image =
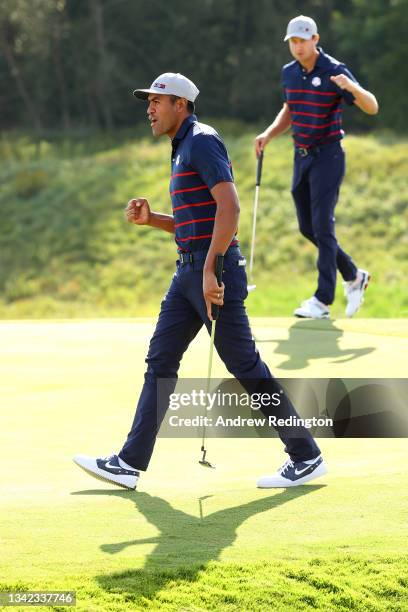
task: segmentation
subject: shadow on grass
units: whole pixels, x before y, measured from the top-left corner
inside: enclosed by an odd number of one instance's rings
[[[289,337],[284,340],[267,339],[263,340],[257,339],[257,343],[268,342],[277,342],[275,353],[287,356],[287,359],[275,367],[285,370],[299,370],[308,367],[310,361],[314,359],[326,358],[332,358],[335,363],[344,363],[364,356],[376,350],[375,347],[365,347],[349,349],[341,349],[339,344],[344,332],[340,329],[330,320],[302,320],[294,323],[289,329]]]
[[[146,544],[156,544],[155,549],[146,557],[144,568],[97,576],[97,581],[103,589],[110,593],[119,594],[136,603],[146,598],[150,600],[171,581],[173,587],[183,583],[192,583],[199,579],[200,575],[210,561],[216,561],[224,549],[232,545],[236,538],[237,530],[247,519],[256,514],[276,508],[297,498],[321,489],[325,485],[308,485],[282,491],[273,495],[235,506],[206,515],[202,503],[208,496],[198,499],[199,509],[199,516],[188,514],[171,506],[166,500],[142,492],[132,493],[119,491],[89,490],[76,492],[72,495],[106,495],[123,498],[134,502],[136,507],[159,532],[157,536],[151,538],[133,539],[120,542],[101,544],[101,550],[111,555],[118,554],[126,548]]]

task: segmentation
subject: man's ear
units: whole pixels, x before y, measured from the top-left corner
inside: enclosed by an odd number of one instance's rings
[[[187,109],[187,106],[188,102],[186,98],[179,98],[177,101],[177,110],[180,112]]]
[[[319,34],[315,34],[314,36],[313,34],[313,38],[316,44],[316,46],[319,42],[320,38]]]

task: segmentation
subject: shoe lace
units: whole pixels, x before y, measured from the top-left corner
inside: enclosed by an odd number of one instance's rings
[[[294,462],[289,458],[282,466],[279,470],[280,474],[283,476],[287,469],[295,467],[294,466]]]
[[[111,454],[103,458],[106,461],[110,461],[115,455],[116,454],[112,452]]]

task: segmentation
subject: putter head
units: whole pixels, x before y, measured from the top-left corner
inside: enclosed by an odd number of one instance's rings
[[[204,445],[202,445],[201,450],[203,454],[201,460],[199,460],[199,463],[205,467],[213,468],[213,469],[216,467],[207,460],[206,459],[207,450],[205,449]]]
[[[254,292],[253,291],[256,289],[256,285],[248,285],[247,288],[248,293]]]
[[[214,469],[215,469],[215,465],[211,464],[208,460],[202,459],[203,460],[199,460],[199,462],[202,466],[207,467]]]

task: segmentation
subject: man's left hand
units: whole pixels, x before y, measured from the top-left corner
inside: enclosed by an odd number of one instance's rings
[[[330,77],[330,80],[338,86],[339,88],[352,92],[354,88],[354,83],[350,78],[343,74],[339,74],[339,75]]]
[[[213,320],[211,314],[211,304],[213,303],[222,306],[224,302],[224,294],[225,286],[223,282],[221,286],[218,285],[217,279],[213,271],[203,271],[203,292],[204,298],[206,305],[207,311],[207,315],[210,320]]]

